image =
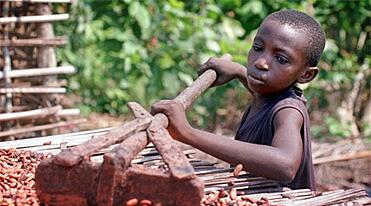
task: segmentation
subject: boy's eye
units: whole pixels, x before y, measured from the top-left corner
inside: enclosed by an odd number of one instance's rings
[[[258,45],[254,45],[252,46],[253,50],[258,52],[263,50],[264,49],[260,46]]]
[[[277,61],[281,64],[285,64],[289,63],[289,61],[286,57],[279,55],[276,56]]]

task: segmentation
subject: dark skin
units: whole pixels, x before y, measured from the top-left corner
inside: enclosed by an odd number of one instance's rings
[[[303,118],[299,111],[291,108],[286,108],[279,111],[273,120],[274,136],[270,146],[238,141],[194,128],[188,123],[184,109],[179,103],[171,100],[162,100],[152,106],[152,113],[162,112],[169,118],[169,125],[168,129],[173,138],[201,150],[233,165],[242,164],[245,170],[253,174],[282,182],[292,182],[300,165],[303,151],[303,144],[300,131],[303,125]],[[265,97],[277,94],[297,83],[307,83],[314,79],[318,71],[318,67],[309,67],[306,63],[305,53],[306,41],[305,35],[287,25],[282,25],[274,19],[266,19],[260,27],[248,55],[247,68],[237,63],[221,58],[211,58],[200,68],[202,72],[208,69],[213,69],[217,72],[218,77],[213,86],[221,85],[235,78],[239,79],[254,97],[250,109],[259,111]]]

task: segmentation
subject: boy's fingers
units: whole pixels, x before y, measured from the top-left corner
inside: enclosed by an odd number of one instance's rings
[[[205,64],[201,65],[197,71],[198,75],[200,75],[208,69],[211,69],[211,67],[209,63],[207,61]]]
[[[151,106],[151,111],[149,112],[153,115],[157,113],[161,113],[168,114],[168,110],[171,104],[172,104],[172,100],[161,100],[155,103]]]
[[[223,55],[222,54],[221,59],[232,61],[233,60],[233,56],[232,58],[231,54],[228,53]]]

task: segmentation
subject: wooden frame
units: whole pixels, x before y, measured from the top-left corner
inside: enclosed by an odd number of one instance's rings
[[[50,75],[63,74],[70,74],[75,72],[75,68],[72,66],[62,66],[58,67],[38,68],[23,69],[8,71],[8,77],[11,78],[27,77],[36,76]],[[0,79],[3,79],[5,75],[4,76],[4,72],[0,71]]]
[[[55,93],[66,93],[66,88],[58,87],[20,87],[16,88],[0,88],[0,94],[13,93],[36,93],[40,94]]]
[[[22,39],[4,40],[0,40],[0,47],[30,47],[37,46],[35,47],[46,46],[57,46],[66,45],[67,43],[67,38],[65,37],[55,37],[57,38],[43,39],[39,38],[27,39]]]
[[[44,22],[48,22],[57,21],[66,20],[69,18],[69,14],[53,14],[51,15],[40,15],[30,16],[12,17],[1,17],[0,20],[0,24],[15,23],[27,23]]]

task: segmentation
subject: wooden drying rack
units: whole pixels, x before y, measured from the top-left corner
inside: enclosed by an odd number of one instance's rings
[[[3,104],[0,113],[0,140],[6,139],[10,140],[14,139],[14,136],[21,137],[33,132],[47,131],[84,122],[84,119],[62,121],[65,117],[79,115],[79,109],[64,109],[59,104],[58,100],[49,101],[49,97],[55,99],[56,95],[66,93],[66,88],[60,86],[64,84],[56,79],[56,75],[63,74],[71,74],[75,72],[74,66],[57,66],[54,47],[66,45],[68,40],[65,36],[55,37],[53,30],[52,22],[66,20],[69,18],[69,14],[65,13],[61,14],[52,14],[51,8],[49,3],[71,3],[71,0],[7,0],[5,1],[0,1],[2,7],[3,15],[0,19],[0,25],[4,32],[3,36],[0,40],[0,46],[2,50],[3,62],[3,67],[0,73],[0,104]],[[21,48],[37,48],[37,68],[12,68],[12,51]],[[17,38],[9,36],[20,26],[31,23],[35,25],[33,32],[37,31],[37,38]],[[12,16],[11,8],[24,4],[25,2],[30,7],[34,8],[36,14],[21,16]],[[37,106],[20,106],[13,102],[15,97],[25,98],[22,96],[33,99],[40,100]],[[40,85],[34,86],[26,81],[30,78],[40,78],[44,81]],[[46,119],[41,123],[34,124],[34,120],[42,118]],[[25,33],[19,36],[26,36]]]

